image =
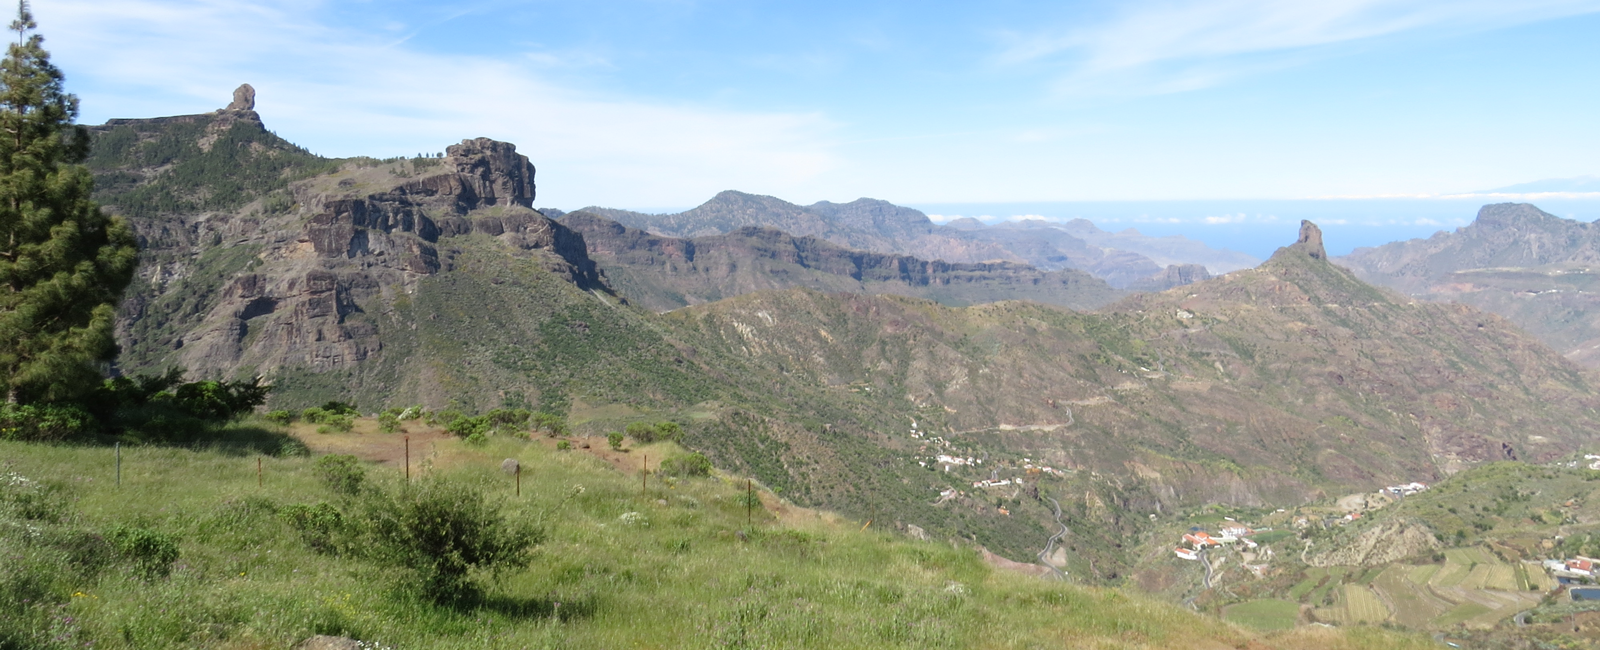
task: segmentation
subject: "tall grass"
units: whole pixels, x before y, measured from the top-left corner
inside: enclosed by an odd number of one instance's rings
[[[33,480],[48,516],[25,515],[17,497],[0,500],[0,648],[286,648],[313,634],[345,635],[397,648],[1017,648],[1050,647],[1157,648],[1203,645],[1327,648],[1421,647],[1426,641],[1369,629],[1357,635],[1292,632],[1270,637],[1126,592],[1051,583],[997,571],[982,562],[973,550],[948,543],[912,542],[815,515],[779,520],[761,509],[748,524],[741,482],[715,477],[651,483],[643,494],[638,480],[587,454],[497,438],[483,447],[445,445],[432,471],[476,487],[503,504],[508,515],[540,522],[546,534],[527,567],[500,576],[478,575],[488,594],[469,605],[446,606],[412,595],[405,568],[384,565],[362,554],[314,550],[279,512],[293,504],[348,504],[353,497],[330,491],[311,458],[238,455],[229,451],[140,447],[123,449],[123,485],[116,487],[111,449],[0,443],[0,494],[21,494],[2,480],[10,474]],[[176,537],[181,554],[165,576],[149,574],[108,546],[88,542],[121,525]],[[377,489],[403,489],[399,468],[371,465],[368,480]],[[518,458],[523,467],[520,499],[497,461]],[[102,557],[74,557],[73,539]]]

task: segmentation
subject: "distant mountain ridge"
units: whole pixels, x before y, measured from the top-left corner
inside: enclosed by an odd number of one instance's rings
[[[608,282],[635,303],[660,312],[758,291],[798,287],[857,293],[889,293],[926,298],[954,306],[1006,300],[1025,299],[1082,310],[1097,308],[1123,295],[1103,281],[1079,270],[1045,272],[1014,262],[953,263],[923,260],[908,256],[850,250],[815,237],[796,237],[775,228],[746,226],[724,234],[679,239],[651,234],[584,211],[563,214],[559,222],[583,235],[591,258],[604,268]]]
[[[958,263],[1005,261],[1025,263],[1044,271],[1075,269],[1086,271],[1117,288],[1169,288],[1168,279],[1192,276],[1166,272],[1164,266],[1198,263],[1184,256],[1211,250],[1195,241],[1188,247],[1169,244],[1166,252],[1157,252],[1169,264],[1159,264],[1139,252],[1093,245],[1055,225],[1036,227],[1029,223],[978,228],[964,223],[954,227],[935,225],[923,212],[867,197],[843,205],[826,201],[803,207],[772,197],[726,190],[696,208],[680,213],[656,215],[590,206],[581,210],[651,233],[680,238],[725,234],[744,227],[771,227],[796,236],[819,238],[852,249]],[[1235,253],[1219,263],[1214,252],[1198,262],[1230,271],[1259,262]],[[1158,251],[1139,236],[1107,234],[1118,241]],[[1036,228],[1026,233],[1019,229]]]
[[[1504,316],[1579,363],[1600,368],[1600,263],[1600,224],[1569,220],[1545,212],[1530,204],[1505,203],[1482,206],[1474,222],[1453,232],[1439,232],[1432,237],[1358,249],[1338,260],[1365,279],[1424,299],[1467,303]]]

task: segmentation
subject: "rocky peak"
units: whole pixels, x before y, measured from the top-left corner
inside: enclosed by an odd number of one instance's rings
[[[233,93],[233,101],[223,110],[234,111],[254,111],[256,91],[250,84],[246,83],[238,87]]]
[[[1567,221],[1543,211],[1533,205],[1524,203],[1502,203],[1485,205],[1481,207],[1471,229],[1482,234],[1495,234],[1505,231],[1533,228],[1562,228],[1571,224]]]
[[[1292,245],[1281,248],[1273,255],[1273,259],[1279,259],[1290,252],[1303,254],[1312,259],[1326,261],[1327,259],[1320,228],[1310,221],[1303,220],[1297,241]]]

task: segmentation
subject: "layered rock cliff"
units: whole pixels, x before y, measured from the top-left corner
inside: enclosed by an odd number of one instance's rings
[[[796,237],[773,228],[744,227],[725,234],[683,239],[665,237],[628,227],[595,214],[581,211],[562,216],[561,223],[583,234],[591,257],[604,266],[613,286],[636,303],[658,311],[714,301],[756,291],[797,287],[868,294],[887,293],[927,298],[958,306],[1003,300],[1025,299],[1082,310],[1094,309],[1120,296],[1119,292],[1093,276],[1077,270],[1046,272],[1014,262],[958,263],[924,260],[908,256],[850,250],[814,237]]]

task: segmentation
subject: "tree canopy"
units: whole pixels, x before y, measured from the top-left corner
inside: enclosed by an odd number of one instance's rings
[[[83,395],[100,384],[100,364],[113,359],[116,349],[113,334],[114,310],[137,265],[137,247],[131,230],[121,220],[107,216],[91,198],[93,180],[82,163],[90,151],[87,129],[76,124],[78,99],[63,90],[63,74],[51,62],[25,0],[10,28],[18,36],[0,65],[0,381],[4,381],[7,400],[24,403],[69,401]]]

